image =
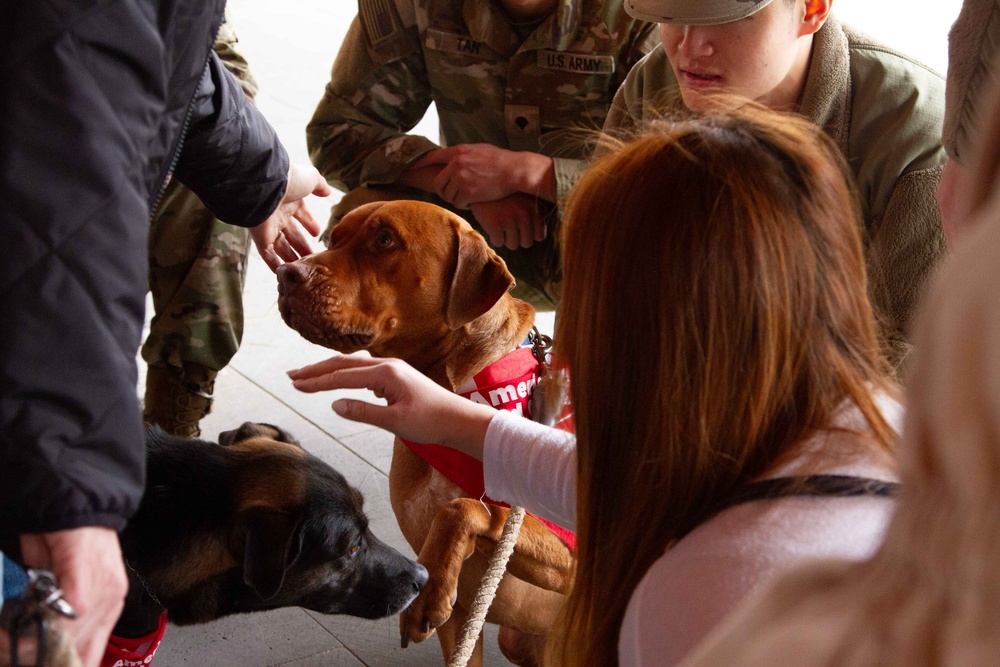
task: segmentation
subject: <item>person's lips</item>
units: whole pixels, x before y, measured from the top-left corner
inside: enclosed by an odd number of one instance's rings
[[[693,88],[704,88],[720,86],[723,82],[722,76],[718,74],[705,70],[695,69],[687,69],[683,68],[680,70],[682,82],[687,86]]]

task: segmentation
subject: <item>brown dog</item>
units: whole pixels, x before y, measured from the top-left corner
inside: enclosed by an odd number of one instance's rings
[[[285,322],[310,341],[346,353],[364,349],[376,356],[400,358],[452,391],[483,368],[517,347],[533,325],[533,307],[508,295],[514,281],[504,263],[466,221],[440,207],[412,200],[369,203],[347,214],[332,232],[328,250],[282,266],[279,271],[279,307]],[[474,595],[508,513],[506,509],[471,499],[397,439],[390,470],[390,498],[400,528],[431,576],[426,587],[401,617],[402,643],[421,641],[437,630],[446,662],[451,657]],[[536,518],[525,519],[513,556],[486,620],[501,625],[500,648],[514,663],[533,664],[535,651],[560,606],[572,564],[572,551]],[[481,641],[470,664],[482,664]]]

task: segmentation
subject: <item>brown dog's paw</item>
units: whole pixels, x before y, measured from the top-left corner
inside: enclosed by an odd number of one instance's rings
[[[419,643],[431,636],[437,628],[446,623],[451,616],[454,604],[457,597],[457,581],[450,585],[442,585],[432,577],[428,583],[410,605],[401,612],[400,623],[401,647],[406,648],[410,642]]]

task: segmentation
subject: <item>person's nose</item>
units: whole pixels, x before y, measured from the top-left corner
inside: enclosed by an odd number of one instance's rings
[[[678,45],[678,49],[683,56],[693,59],[711,56],[714,52],[714,44],[710,32],[701,26],[686,26],[682,26],[681,39]]]

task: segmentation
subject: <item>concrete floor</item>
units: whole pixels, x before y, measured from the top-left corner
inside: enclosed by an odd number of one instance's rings
[[[413,555],[397,527],[389,504],[387,479],[393,437],[386,432],[344,420],[331,411],[330,404],[340,394],[307,395],[294,391],[284,372],[327,357],[329,351],[310,344],[284,325],[276,309],[276,278],[253,252],[245,291],[246,329],[242,347],[217,381],[215,410],[202,423],[207,439],[249,420],[279,424],[300,439],[304,446],[342,472],[365,495],[365,506],[374,533],[406,554]],[[400,649],[397,617],[376,622],[341,616],[327,616],[294,608],[232,617],[201,626],[169,628],[154,662],[159,667],[189,665],[221,667],[314,666],[443,665],[437,639]],[[308,161],[303,132],[327,81],[331,65],[357,5],[349,0],[297,0],[285,3],[261,0],[230,0],[229,14],[260,87],[258,104],[277,130],[294,161]],[[508,665],[496,646],[496,628],[488,626],[485,643],[488,666]],[[327,200],[311,199],[310,207],[325,225],[330,205],[339,198],[339,193]],[[433,113],[416,130],[436,139],[436,117]],[[551,332],[552,314],[540,317],[541,328]]]

